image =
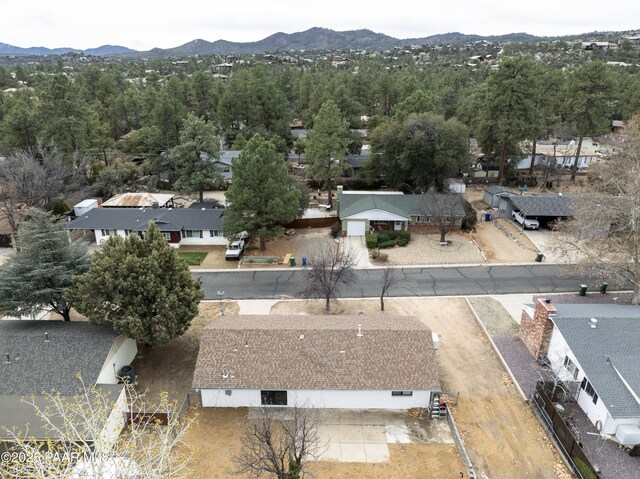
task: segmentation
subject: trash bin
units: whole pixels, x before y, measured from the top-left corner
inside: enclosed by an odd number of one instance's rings
[[[608,287],[608,283],[606,282],[602,282],[600,285],[600,293],[605,295]]]
[[[307,266],[307,258],[306,256],[302,256],[302,266],[305,267]]]
[[[587,285],[585,284],[580,284],[579,295],[582,296],[586,296],[587,289]]]
[[[538,253],[535,259],[536,262],[542,262],[544,255],[545,254],[539,253]]]
[[[295,267],[296,265],[295,257],[293,256],[291,256],[289,260],[289,263],[291,267]]]
[[[489,222],[490,220],[491,222],[491,212],[485,212],[485,221]]]

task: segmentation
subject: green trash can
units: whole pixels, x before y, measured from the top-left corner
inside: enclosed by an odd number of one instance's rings
[[[608,283],[606,282],[602,282],[600,285],[600,293],[602,294],[606,294],[608,286]]]
[[[585,284],[580,284],[579,295],[582,296],[586,296],[587,289],[587,285]]]
[[[291,256],[289,260],[289,263],[290,267],[295,267],[296,265],[296,261],[294,256]]]
[[[535,260],[537,262],[542,262],[544,255],[545,254],[539,253],[538,253]]]

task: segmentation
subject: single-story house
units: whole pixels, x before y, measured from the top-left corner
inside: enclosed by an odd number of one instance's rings
[[[393,191],[344,191],[340,185],[338,191],[338,216],[342,224],[342,230],[348,236],[364,236],[372,230],[392,229],[397,231],[408,230],[430,231],[437,229],[436,217],[453,214],[455,218],[455,225],[460,228],[465,213],[461,196],[453,194],[447,195],[438,194],[434,195],[405,195],[401,192]]]
[[[220,153],[220,157],[214,161],[214,164],[220,172],[226,182],[231,182],[232,178],[232,160],[240,155],[241,150],[222,150]]]
[[[513,196],[517,195],[513,191],[506,187],[493,185],[495,186],[486,186],[483,193],[483,201],[488,205],[493,208],[499,207],[500,200],[502,197]]]
[[[555,162],[555,166],[560,167],[571,168],[574,164],[577,151],[577,141],[575,140],[561,142],[557,144],[548,140],[540,140],[536,145],[536,155],[534,161],[534,166],[547,166],[551,165]],[[619,150],[618,149],[603,145],[588,137],[583,139],[578,160],[578,170],[582,170],[599,161],[606,156]],[[531,153],[516,162],[516,169],[525,170],[530,168],[531,160]]]
[[[100,205],[101,208],[168,208],[174,206],[173,199],[174,195],[170,194],[166,194],[142,192],[138,192],[134,193],[124,193],[116,195]]]
[[[640,444],[640,354],[638,348],[640,337],[640,307],[632,305],[604,304],[554,304],[540,297],[533,306],[525,306],[521,317],[520,337],[536,359],[546,357],[560,379],[574,385],[577,403],[601,433],[616,437],[618,441],[626,445]]]
[[[441,390],[432,332],[415,317],[359,316],[317,316],[283,315],[279,316],[223,316],[215,319],[205,327],[201,339],[192,388],[201,393],[203,407],[233,407],[290,406],[326,408],[350,408],[405,409],[430,406],[433,395]]]
[[[86,385],[98,387],[115,405],[111,413],[105,420],[102,437],[104,442],[101,447],[109,447],[117,437],[124,424],[123,414],[125,402],[124,387],[118,383],[118,373],[122,367],[130,364],[137,354],[137,346],[134,340],[114,332],[111,325],[96,325],[85,322],[15,320],[1,320],[0,325],[0,350],[3,356],[0,362],[0,426],[0,450],[2,441],[11,439],[4,428],[25,433],[28,423],[28,435],[38,440],[55,439],[37,416],[33,407],[21,401],[23,397],[33,397],[38,405],[43,406],[49,404],[42,392],[57,392],[63,397],[72,397],[79,392],[81,385],[76,375],[80,374]]]
[[[116,235],[125,237],[131,234],[142,235],[147,228],[150,222],[154,222],[170,245],[177,248],[186,245],[226,245],[227,241],[223,234],[222,220],[224,212],[223,208],[214,209],[170,208],[132,209],[106,208],[97,208],[90,210],[66,225],[67,230],[89,230],[95,233],[96,244],[101,245],[105,243],[110,236]]]
[[[561,219],[566,219],[573,216],[573,211],[571,205],[571,197],[560,194],[554,195],[513,195],[500,197],[499,206],[500,213],[507,218],[511,219],[513,211],[519,212],[527,219],[537,219],[541,225],[547,225],[552,222]]]

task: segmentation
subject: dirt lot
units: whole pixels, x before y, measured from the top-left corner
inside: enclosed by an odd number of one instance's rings
[[[178,249],[178,252],[207,252],[208,254],[199,266],[191,266],[190,270],[207,269],[238,269],[238,261],[229,261],[225,260],[224,255],[226,250],[226,246],[183,246]]]
[[[266,251],[260,251],[256,242],[245,252],[245,256],[278,256],[283,257],[288,254],[295,256],[299,265],[302,256],[310,257],[321,246],[333,244],[334,240],[330,235],[329,228],[315,228],[313,229],[298,229],[294,235],[286,235],[268,242],[266,246]]]
[[[139,389],[148,391],[148,398],[152,401],[158,398],[160,393],[165,391],[169,393],[169,399],[181,403],[186,393],[190,390],[199,347],[199,340],[204,326],[212,319],[220,315],[220,307],[224,306],[226,314],[237,314],[239,309],[237,303],[228,301],[201,302],[199,315],[194,319],[188,331],[182,336],[171,341],[165,345],[149,348],[140,344],[137,358],[133,361],[133,365],[138,376]]]
[[[477,473],[481,477],[510,479],[515,478],[549,479],[563,476],[567,472],[530,409],[519,398],[486,338],[477,325],[464,299],[436,299],[389,300],[385,302],[387,314],[415,315],[440,336],[439,364],[444,389],[451,392],[460,391],[459,403],[454,407],[456,420]],[[293,302],[279,302],[272,309],[272,313],[303,312],[318,312],[319,305],[315,303]],[[360,310],[378,314],[377,301],[341,301],[340,312],[353,313]],[[441,473],[434,476],[424,474],[419,477],[456,477]]]
[[[388,262],[399,265],[420,264],[448,264],[481,263],[485,262],[477,247],[472,243],[470,235],[460,232],[448,233],[445,239],[453,241],[450,246],[440,246],[440,234],[412,234],[410,243],[404,247],[396,247],[380,251],[388,255]]]
[[[535,258],[537,249],[533,243],[519,230],[511,222],[500,219],[500,225],[512,234],[518,240],[517,244],[512,238],[507,237],[505,233],[496,227],[495,222],[479,222],[474,233],[472,235],[482,250],[486,258],[488,263],[516,263],[533,262]]]

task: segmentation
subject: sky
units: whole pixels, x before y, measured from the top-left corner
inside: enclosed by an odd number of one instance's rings
[[[241,42],[256,41],[279,31],[293,33],[317,26],[341,31],[366,28],[398,38],[414,38],[455,31],[485,35],[519,32],[550,36],[582,33],[596,31],[640,29],[640,0],[619,0],[610,4],[594,0],[541,0],[530,2],[522,0],[393,0],[325,0],[321,1],[261,0],[226,1],[212,0],[109,0],[100,2],[88,0],[0,0],[0,42],[22,47],[43,46],[51,48],[66,47],[85,49],[107,44],[125,46],[138,50],[175,47],[199,38],[210,41],[221,39]]]

